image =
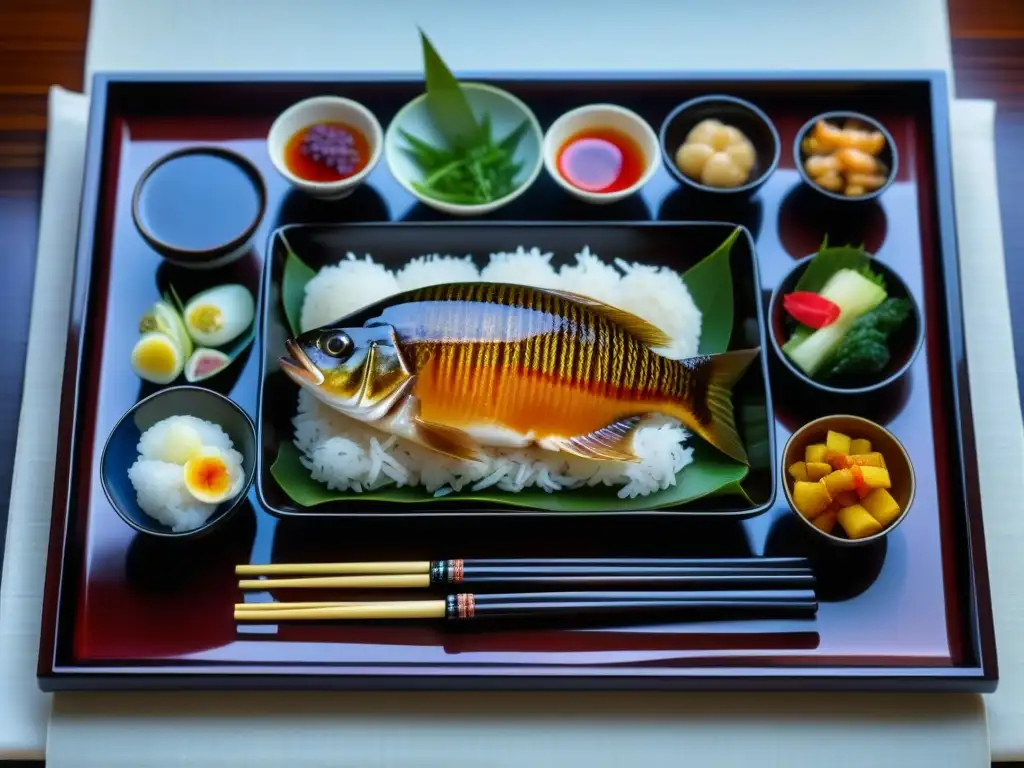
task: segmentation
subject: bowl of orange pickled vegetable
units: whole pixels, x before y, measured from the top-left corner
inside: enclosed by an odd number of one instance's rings
[[[896,145],[891,135],[880,122],[864,114],[845,111],[836,111],[821,114],[809,120],[797,133],[793,149],[796,166],[804,182],[818,193],[832,200],[862,202],[875,199],[891,185],[896,177],[899,159]]]
[[[786,497],[791,509],[816,537],[841,546],[863,546],[887,536],[907,517],[915,496],[915,476],[911,460],[899,440],[883,427],[872,421],[854,415],[831,415],[811,421],[794,432],[785,446],[781,468]]]

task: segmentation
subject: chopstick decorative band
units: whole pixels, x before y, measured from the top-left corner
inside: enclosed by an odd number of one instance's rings
[[[475,612],[475,598],[473,594],[469,593],[461,593],[454,595],[449,595],[446,601],[446,618],[451,619],[457,618],[461,620],[474,618]]]
[[[448,560],[431,561],[429,574],[431,585],[448,584],[457,584],[462,583],[464,575],[464,559],[452,559]]]

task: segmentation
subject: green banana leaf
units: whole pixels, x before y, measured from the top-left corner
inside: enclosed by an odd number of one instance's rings
[[[827,237],[818,252],[808,263],[807,267],[794,287],[794,291],[820,292],[835,273],[843,269],[862,270],[870,266],[871,256],[865,252],[864,247],[842,246],[829,247]]]
[[[301,315],[306,286],[315,276],[315,271],[301,260],[294,252],[284,237],[280,236],[286,250],[286,257],[282,281],[282,302],[284,310],[292,335],[297,337],[301,332]]]
[[[551,493],[536,488],[513,493],[492,489],[434,497],[421,488],[386,488],[370,492],[357,493],[331,490],[311,477],[310,472],[302,465],[300,452],[290,440],[282,441],[270,472],[284,492],[299,506],[312,507],[331,502],[359,500],[398,503],[498,503],[512,507],[559,511],[584,512],[598,510],[631,511],[674,507],[711,496],[735,496],[752,505],[741,484],[749,472],[748,466],[727,457],[694,436],[691,443],[694,450],[693,461],[678,473],[676,484],[656,493],[633,499],[618,499],[616,487],[598,487]],[[733,328],[733,304],[730,256],[732,247],[741,230],[737,228],[717,249],[685,273],[683,279],[702,314],[701,355],[727,351]],[[298,332],[305,285],[315,274],[285,242],[287,251],[282,290],[282,304],[293,333]],[[763,409],[737,408],[737,419],[764,418]]]
[[[732,332],[734,310],[731,266],[729,259],[732,247],[741,231],[738,227],[714,252],[683,274],[683,280],[702,317],[700,342],[698,350],[700,354],[713,354],[727,351]]]

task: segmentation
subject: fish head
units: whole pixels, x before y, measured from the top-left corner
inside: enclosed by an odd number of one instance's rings
[[[284,342],[288,355],[279,359],[283,371],[294,381],[329,406],[359,420],[369,422],[381,418],[407,389],[412,377],[397,343],[394,329],[386,325],[366,327],[344,327],[331,325],[309,331]]]

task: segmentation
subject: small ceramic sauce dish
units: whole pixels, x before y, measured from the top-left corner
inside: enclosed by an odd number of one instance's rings
[[[659,154],[658,137],[648,123],[635,112],[613,104],[594,104],[577,108],[562,115],[551,125],[544,137],[543,154],[545,167],[553,179],[570,194],[589,203],[608,204],[632,195],[643,187],[656,172]]]
[[[161,157],[145,170],[136,185],[132,201],[132,217],[138,231],[146,243],[170,263],[189,269],[211,269],[224,266],[236,260],[250,250],[254,236],[266,210],[267,194],[263,178],[255,166],[238,153],[216,146],[183,148]]]
[[[198,386],[185,385],[162,390],[136,403],[118,420],[107,439],[100,459],[100,479],[106,497],[118,515],[130,526],[142,534],[167,539],[187,539],[204,535],[225,523],[241,506],[254,479],[256,456],[256,434],[253,421],[236,403],[220,394]],[[192,469],[184,458],[208,451],[214,456],[230,456],[228,451],[219,452],[207,431],[211,429],[207,424],[200,430],[178,418],[167,421],[173,417],[190,417],[217,425],[231,441],[231,450],[241,453],[241,466],[233,465],[237,490],[219,503],[208,497],[193,498],[186,477]],[[172,496],[180,501],[173,512],[158,508],[162,520],[144,511],[140,502],[139,491],[146,493],[151,503],[156,498],[161,505]],[[160,441],[153,430],[144,460],[152,467],[136,467],[135,483],[130,474],[134,465],[142,460],[140,438],[158,422],[165,422]],[[202,508],[205,521],[193,516]],[[196,506],[196,501],[208,504],[205,508]],[[202,471],[209,471],[210,467],[197,467]],[[178,524],[167,524],[167,519]]]
[[[275,168],[294,187],[315,198],[326,200],[337,200],[348,196],[360,185],[378,164],[383,150],[383,130],[375,115],[360,103],[338,96],[318,96],[298,102],[281,113],[272,125],[267,138],[268,151]]]

